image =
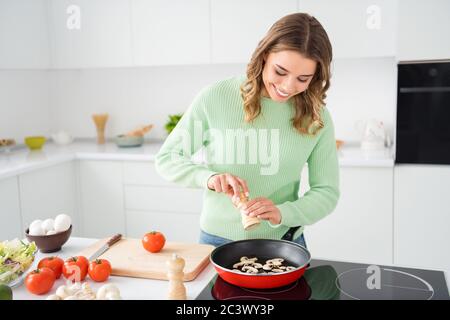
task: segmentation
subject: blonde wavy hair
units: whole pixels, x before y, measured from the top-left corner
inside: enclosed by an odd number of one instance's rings
[[[332,47],[326,32],[317,19],[305,13],[295,13],[286,16],[275,22],[266,35],[259,43],[252,55],[251,60],[247,66],[247,79],[240,87],[241,93],[244,103],[245,121],[250,122],[260,115],[261,110],[260,99],[263,86],[262,72],[265,64],[264,57],[270,53],[286,50],[292,50],[298,52],[304,57],[317,62],[316,71],[308,87],[305,91],[294,96],[295,115],[291,120],[296,130],[301,134],[316,134],[324,125],[320,115],[321,108],[325,105],[326,92],[329,88],[331,75],[330,68],[332,57]]]

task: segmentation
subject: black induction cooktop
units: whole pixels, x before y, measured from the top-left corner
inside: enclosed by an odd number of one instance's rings
[[[236,286],[228,283],[216,275],[208,284],[196,299],[201,300],[432,300],[450,300],[444,272],[438,271],[352,263],[321,260],[312,260],[303,277],[287,286],[271,289],[249,289]]]

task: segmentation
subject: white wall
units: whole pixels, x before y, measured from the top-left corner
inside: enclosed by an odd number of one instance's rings
[[[106,134],[109,138],[142,124],[152,123],[157,126],[145,138],[160,139],[166,136],[164,126],[169,114],[184,112],[200,89],[208,84],[230,76],[243,73],[245,69],[245,65],[227,65],[172,66],[156,67],[70,70],[51,71],[51,121],[53,130],[65,129],[77,137],[95,137],[95,128],[90,116],[96,112],[106,112],[110,114],[106,129]]]
[[[150,123],[156,124],[156,129],[147,137],[156,138],[163,138],[165,134],[163,126],[168,114],[182,112],[186,109],[198,91],[205,85],[227,77],[244,73],[245,65],[232,64],[234,65],[211,65],[108,69],[71,70],[51,71],[51,99],[52,129],[67,129],[77,137],[94,137],[95,131],[90,115],[95,112],[108,112],[110,116],[106,134],[111,137],[141,124]],[[373,117],[384,121],[388,128],[393,127],[396,101],[396,66],[394,58],[368,58],[364,59],[339,59],[334,62],[332,84],[328,94],[327,103],[335,121],[336,135],[340,139],[356,141],[360,138],[353,124],[358,120]]]
[[[50,126],[49,86],[49,72],[41,70],[0,70],[0,138],[14,138],[18,144],[23,143],[24,136],[37,135],[48,135]]]
[[[0,71],[0,112],[0,137],[14,137],[21,143],[24,135],[45,134],[62,129],[67,130],[76,137],[91,138],[95,137],[95,128],[91,119],[92,114],[98,112],[108,112],[110,116],[106,131],[107,137],[112,137],[142,124],[151,123],[156,124],[155,128],[146,138],[161,139],[165,137],[164,124],[169,114],[183,112],[189,105],[199,90],[210,83],[245,72],[245,64],[224,64],[220,65],[175,66],[129,68],[82,69],[39,71]],[[356,121],[373,117],[384,121],[389,130],[393,128],[396,100],[396,64],[393,58],[366,58],[364,59],[338,59],[334,61],[333,68],[332,85],[328,93],[327,104],[335,123],[336,137],[348,141],[355,141],[360,138],[354,127]]]
[[[396,99],[397,91],[397,65],[394,57],[382,58],[346,59],[338,59],[334,61],[332,71],[332,83],[327,95],[327,105],[333,117],[336,133],[336,138],[346,140],[359,141],[360,136],[355,127],[355,122],[366,119],[375,118],[383,121],[392,139],[395,126]]]

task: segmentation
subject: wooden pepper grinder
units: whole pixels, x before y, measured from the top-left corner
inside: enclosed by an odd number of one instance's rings
[[[253,229],[259,226],[260,222],[260,219],[256,217],[251,217],[241,212],[241,218],[242,224],[245,230],[248,231]],[[247,201],[248,203],[248,198],[242,190],[240,193],[240,202],[238,207],[239,209],[243,203],[244,205]]]
[[[185,260],[174,253],[171,259],[166,262],[167,266],[169,267],[168,274],[169,281],[169,285],[168,300],[187,300],[186,293],[186,289],[184,285],[183,280],[184,274],[183,269],[185,265]]]

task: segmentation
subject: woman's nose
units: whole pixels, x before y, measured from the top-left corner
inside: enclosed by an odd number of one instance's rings
[[[284,92],[285,93],[291,93],[295,90],[291,89],[294,87],[288,84],[283,84],[280,86],[280,90]]]
[[[292,93],[295,91],[296,79],[297,78],[291,77],[289,79],[285,80],[280,87],[281,90],[286,93]]]

